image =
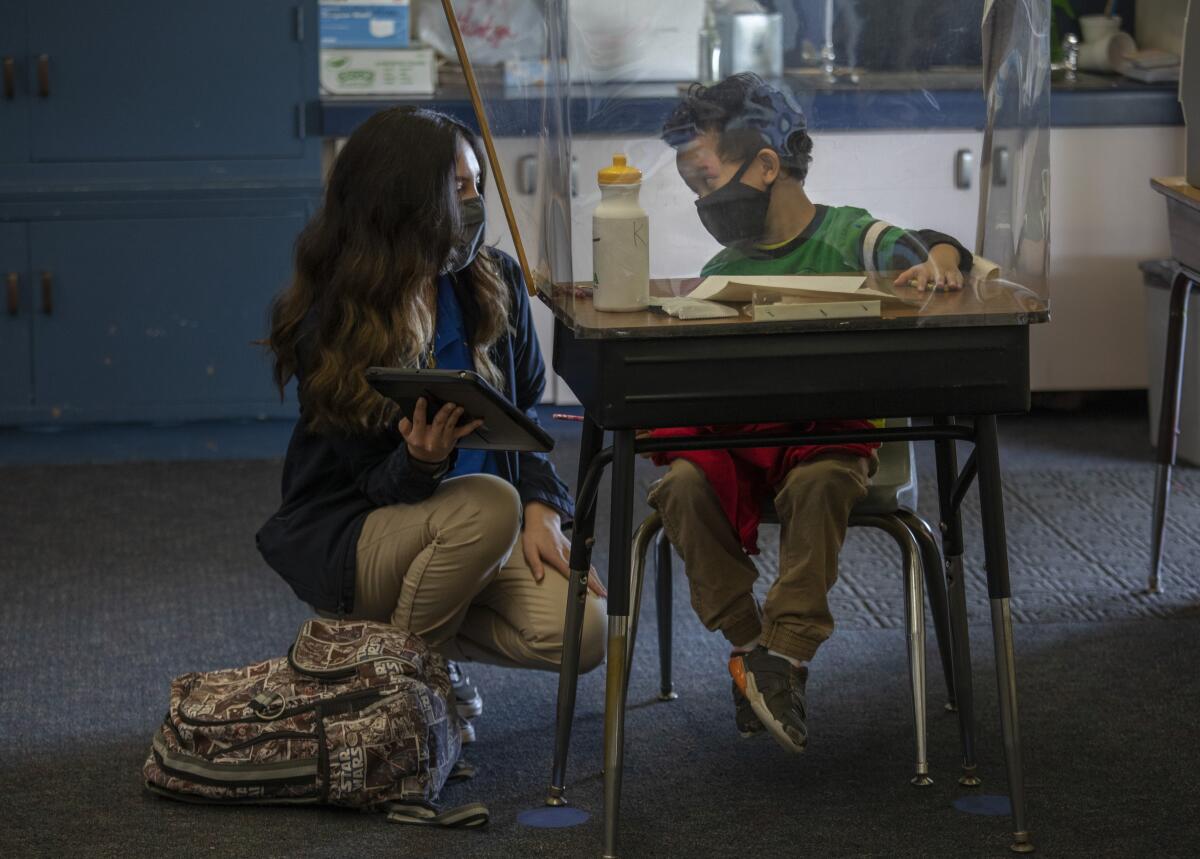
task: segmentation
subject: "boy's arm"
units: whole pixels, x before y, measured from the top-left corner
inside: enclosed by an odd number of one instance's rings
[[[959,243],[951,237],[934,231],[920,231],[917,235],[927,251],[924,260],[915,262],[898,275],[894,282],[895,286],[912,286],[923,292],[927,288],[935,290],[957,290],[962,288],[973,263],[973,256]],[[895,268],[901,268],[904,260],[899,260]]]
[[[895,285],[913,285],[920,289],[931,288],[957,289],[963,287],[964,277],[973,265],[973,255],[952,236],[933,230],[905,230],[869,217],[858,223],[862,230],[859,248],[863,269],[870,272],[895,271],[902,272],[895,280]]]

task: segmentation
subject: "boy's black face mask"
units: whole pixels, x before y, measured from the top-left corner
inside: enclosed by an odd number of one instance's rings
[[[754,159],[752,158],[743,164],[725,185],[695,202],[701,222],[710,234],[723,246],[733,246],[761,241],[766,232],[766,222],[770,199],[770,190],[761,191],[745,184],[740,181]]]
[[[482,245],[486,224],[486,214],[483,199],[479,196],[461,202],[461,231],[457,240],[451,249],[443,268],[443,273],[457,273],[468,267],[473,261]]]

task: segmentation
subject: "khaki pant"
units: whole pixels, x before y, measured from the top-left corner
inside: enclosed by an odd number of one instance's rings
[[[779,573],[761,609],[752,591],[758,572],[720,506],[717,496],[702,470],[688,460],[673,460],[666,476],[651,491],[649,501],[661,514],[667,536],[682,558],[690,584],[692,604],[702,622],[711,630],[720,630],[734,646],[743,646],[760,639],[767,648],[799,660],[809,660],[835,627],[826,596],[837,578],[837,563],[852,508],[867,494],[868,479],[878,460],[851,455],[829,454],[795,466],[776,490],[775,505],[781,524]]]
[[[512,485],[497,477],[480,474],[446,480],[426,501],[379,508],[368,515],[358,542],[354,618],[384,621],[414,632],[451,659],[472,660],[507,666],[559,670],[568,584],[566,578],[547,565],[542,583],[534,581],[520,542],[521,499]],[[606,623],[606,602],[589,593],[583,628],[580,670],[589,671],[603,660]]]

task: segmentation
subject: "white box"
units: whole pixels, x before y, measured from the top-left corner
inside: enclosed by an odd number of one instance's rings
[[[435,92],[437,80],[436,57],[432,48],[420,47],[405,49],[323,49],[320,53],[320,83],[322,92],[339,95],[430,95]]]

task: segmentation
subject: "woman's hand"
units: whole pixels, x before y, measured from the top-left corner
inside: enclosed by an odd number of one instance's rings
[[[894,282],[894,286],[911,286],[921,291],[928,289],[951,291],[963,289],[964,279],[959,267],[961,259],[957,248],[949,244],[938,244],[932,248],[926,261],[911,268],[899,275]]]
[[[459,427],[459,422],[464,412],[463,408],[451,403],[444,404],[431,421],[427,422],[427,401],[422,397],[417,400],[412,420],[405,418],[400,419],[398,428],[406,443],[409,455],[416,460],[427,463],[439,463],[447,459],[459,440],[475,431],[484,421],[477,419]]]
[[[538,502],[531,502],[525,506],[522,536],[522,546],[535,581],[541,583],[547,566],[570,579],[569,555],[571,544],[562,531],[559,513],[553,508]],[[589,572],[588,589],[601,598],[607,596],[605,589],[593,569]]]

